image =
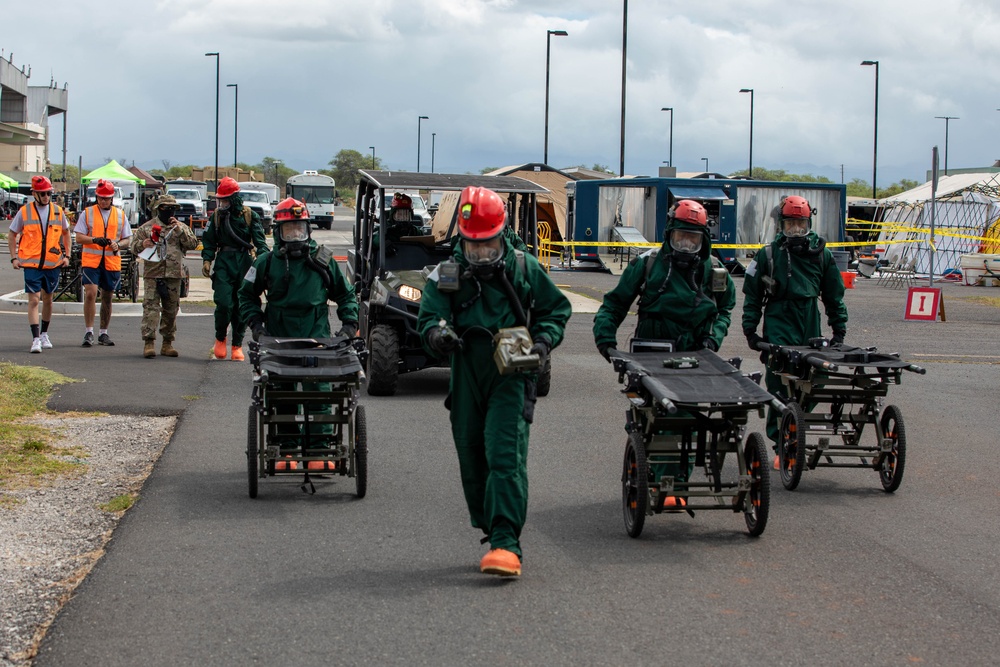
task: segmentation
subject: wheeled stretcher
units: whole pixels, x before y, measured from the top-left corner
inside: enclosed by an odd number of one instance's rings
[[[749,411],[760,413],[776,400],[759,385],[760,373],[751,378],[739,371],[740,359],[724,360],[709,349],[690,352],[611,352],[611,359],[630,404],[626,417],[627,438],[622,471],[622,499],[626,531],[632,537],[640,536],[647,516],[670,511],[685,511],[693,516],[698,510],[725,510],[744,514],[749,535],[758,536],[764,531],[768,519],[770,486],[765,441],[760,433],[752,433],[742,442]],[[736,474],[724,474],[723,467],[727,457],[736,460]],[[691,465],[704,471],[691,478]],[[673,475],[656,472],[673,469]]]
[[[879,410],[890,386],[900,384],[903,370],[923,374],[925,369],[900,359],[898,354],[878,353],[876,349],[845,346],[828,347],[824,339],[815,339],[812,346],[781,346],[762,343],[758,346],[768,353],[767,367],[779,376],[784,387],[782,415],[777,446],[779,469],[783,486],[790,491],[798,486],[803,470],[820,467],[863,468],[877,471],[884,491],[893,492],[901,485],[906,459],[906,433],[901,410],[893,404]],[[874,435],[866,443],[862,437],[869,424]]]
[[[360,385],[364,378],[365,349],[363,339],[343,337],[308,339],[261,336],[259,341],[250,342],[248,346],[253,372],[253,386],[248,415],[247,454],[249,497],[257,497],[259,480],[271,476],[299,476],[303,491],[316,492],[313,480],[341,476],[355,479],[357,497],[366,495],[368,461],[367,429],[364,407],[358,404]]]

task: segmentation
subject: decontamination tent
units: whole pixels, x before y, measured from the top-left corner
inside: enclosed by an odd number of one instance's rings
[[[120,180],[136,182],[140,185],[145,185],[145,180],[138,177],[123,167],[117,161],[114,160],[101,167],[92,171],[85,176],[81,178],[81,183],[86,184],[99,179],[114,180]]]
[[[529,163],[523,165],[504,167],[484,174],[490,176],[515,176],[540,185],[550,192],[538,194],[536,206],[538,222],[547,222],[552,230],[552,241],[558,241],[566,238],[567,207],[566,182],[578,179],[574,176],[544,164],[538,163]]]
[[[9,190],[13,188],[18,188],[19,182],[1,173],[0,174],[0,188]]]
[[[934,272],[939,275],[950,269],[960,269],[962,254],[985,252],[996,252],[996,242],[982,241],[983,237],[996,236],[1000,214],[1000,173],[964,173],[944,176],[939,179],[934,209],[935,238]],[[928,183],[878,202],[884,207],[881,219],[883,227],[878,239],[878,246],[883,252],[883,258],[893,262],[915,259],[915,272],[930,273],[930,240],[932,184]]]

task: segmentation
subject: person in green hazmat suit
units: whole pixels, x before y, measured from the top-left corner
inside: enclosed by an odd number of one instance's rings
[[[593,333],[599,353],[609,362],[612,351],[617,349],[617,331],[638,296],[638,320],[634,338],[672,342],[674,351],[711,350],[718,351],[731,323],[731,313],[736,303],[734,283],[720,262],[711,256],[711,239],[705,207],[693,200],[680,200],[669,211],[662,245],[633,259],[623,273],[617,286],[606,294],[594,320]],[[679,463],[653,464],[652,472],[655,479],[670,475],[680,482],[687,482],[694,465],[683,466]],[[678,508],[687,504],[682,496],[669,496],[664,499],[663,507]]]
[[[811,230],[811,220],[815,212],[805,198],[795,195],[784,197],[775,213],[780,220],[780,229],[774,240],[758,252],[746,271],[743,287],[744,300],[742,326],[750,349],[758,352],[758,343],[799,346],[810,344],[808,339],[823,336],[818,301],[822,301],[833,334],[829,342],[833,345],[843,344],[847,331],[848,313],[843,300],[845,289],[840,271],[825,240]],[[767,369],[764,385],[772,395],[778,396],[784,393],[782,382],[776,374]],[[769,408],[766,426],[767,435],[775,444],[778,440],[778,412]],[[756,332],[762,316],[764,320],[762,337]],[[775,468],[779,467],[779,458],[775,456]]]
[[[246,325],[245,320],[241,317],[237,294],[244,276],[256,256],[268,250],[261,221],[258,215],[248,207],[243,206],[238,183],[229,176],[219,181],[215,195],[219,203],[202,236],[203,275],[212,279],[215,306],[215,339],[213,354],[216,359],[225,359],[227,332],[231,329],[231,349],[230,358],[235,361],[244,361],[242,346]]]
[[[275,249],[260,255],[246,273],[238,293],[241,319],[247,322],[255,341],[263,335],[297,338],[329,338],[331,333],[328,301],[336,301],[341,328],[334,335],[352,339],[358,332],[358,305],[353,287],[346,280],[330,250],[310,239],[310,219],[306,204],[292,198],[286,198],[274,209]],[[289,425],[278,430],[281,438],[282,453],[290,453],[307,444],[296,437],[302,433],[299,426]],[[301,389],[307,391],[330,391],[330,383],[301,383]],[[277,470],[297,469],[297,463],[277,461]],[[326,424],[315,428],[318,435],[331,434],[332,425]],[[309,461],[309,470],[325,469],[325,461]],[[330,414],[332,409],[327,405],[315,410],[320,413]],[[310,447],[325,446],[320,438],[309,443]],[[261,296],[266,292],[267,304],[263,307]],[[282,387],[276,382],[275,389],[292,389],[296,387]]]
[[[461,193],[458,215],[459,240],[450,259],[433,269],[422,295],[417,327],[426,350],[439,359],[451,355],[450,391],[447,400],[464,493],[473,528],[481,529],[492,546],[479,562],[481,572],[503,576],[520,575],[522,551],[519,538],[526,519],[528,492],[527,465],[529,427],[534,417],[536,372],[515,372],[502,375],[494,358],[494,337],[500,329],[527,326],[531,339],[530,354],[538,355],[542,366],[553,348],[560,344],[572,309],[568,300],[547,275],[534,256],[514,248],[503,234],[507,211],[504,202],[494,191],[480,187],[468,187]]]

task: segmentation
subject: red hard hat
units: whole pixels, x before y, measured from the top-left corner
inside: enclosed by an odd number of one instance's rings
[[[305,204],[293,198],[289,197],[280,202],[276,208],[273,215],[275,223],[302,220],[308,221],[310,219],[308,210]]]
[[[707,214],[706,209],[699,203],[690,199],[685,199],[677,202],[671,214],[675,220],[701,226],[707,226]]]
[[[809,202],[804,197],[792,195],[784,198],[781,204],[781,217],[786,218],[792,218],[807,219],[811,218],[812,212]]]
[[[53,192],[53,187],[51,182],[47,177],[40,175],[32,176],[31,183],[31,190],[37,192]]]
[[[401,193],[395,193],[395,194],[391,202],[391,208],[394,209],[401,208],[412,209],[412,199],[408,195]]]
[[[114,185],[110,182],[103,179],[98,179],[95,191],[98,197],[113,197],[115,193]]]
[[[219,181],[214,197],[225,198],[232,196],[241,190],[237,182],[232,177],[225,177]]]
[[[466,239],[475,241],[491,239],[496,236],[502,231],[506,218],[506,208],[504,202],[498,194],[484,187],[475,187],[469,186],[462,191],[459,204],[459,217],[458,228],[460,236]]]

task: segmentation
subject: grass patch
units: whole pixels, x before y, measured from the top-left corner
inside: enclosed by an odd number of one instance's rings
[[[99,508],[105,511],[114,513],[126,511],[133,506],[137,496],[131,493],[127,493],[116,496],[107,502],[100,505]]]
[[[189,401],[193,401],[198,400],[202,397],[198,395],[183,395],[180,397],[184,400]]]
[[[77,457],[83,453],[77,448],[61,448],[53,445],[58,437],[56,431],[23,421],[39,413],[52,414],[45,406],[54,386],[76,381],[44,368],[0,363],[0,488],[31,485],[48,478],[77,473],[83,464],[78,460],[67,460],[63,457]]]
[[[962,300],[983,305],[1000,308],[1000,297],[970,296],[966,297],[958,297]]]

